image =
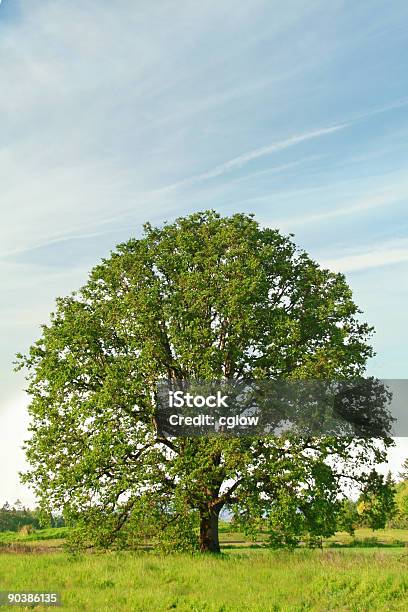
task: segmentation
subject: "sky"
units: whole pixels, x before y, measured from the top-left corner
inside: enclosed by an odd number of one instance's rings
[[[224,214],[239,212],[253,213],[262,224],[295,234],[295,242],[325,266],[344,272],[367,321],[376,327],[375,352],[367,373],[384,378],[406,378],[408,370],[408,330],[406,308],[408,300],[408,77],[408,4],[405,0],[315,1],[231,0],[177,1],[91,0],[3,0],[0,5],[0,272],[2,292],[0,303],[0,463],[2,467],[0,501],[20,499],[27,504],[35,503],[32,493],[19,483],[18,471],[24,469],[22,442],[28,435],[24,377],[12,371],[13,356],[37,339],[57,296],[66,295],[83,284],[91,267],[123,240],[140,236],[143,222],[158,224],[195,211],[213,208]],[[408,453],[408,439],[399,439],[388,464],[395,472]]]

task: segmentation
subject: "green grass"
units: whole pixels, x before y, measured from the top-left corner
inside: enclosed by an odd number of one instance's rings
[[[406,610],[408,598],[408,556],[400,550],[391,554],[371,551],[367,555],[355,550],[336,551],[332,550],[317,551],[299,550],[294,553],[268,551],[227,554],[220,557],[179,555],[162,556],[151,553],[116,553],[79,555],[71,556],[65,553],[43,555],[29,554],[0,554],[0,590],[25,590],[60,591],[64,610],[160,611],[165,610],[218,611],[299,611],[350,610],[355,611],[378,610]]]
[[[356,530],[355,535],[351,536],[344,532],[337,533],[326,541],[326,545],[330,546],[337,545],[350,547],[361,546],[365,547],[374,546],[394,546],[399,547],[404,546],[408,546],[408,529],[383,529],[375,531],[366,528]]]
[[[9,532],[0,532],[0,544],[3,544],[19,542],[32,542],[52,540],[61,540],[66,538],[68,534],[69,528],[63,527],[59,528],[52,528],[36,530],[32,533],[26,535],[15,532],[7,531]]]
[[[14,532],[0,532],[0,552],[3,550],[8,551],[12,550],[19,552],[34,550],[38,552],[43,552],[63,549],[64,541],[68,534],[68,528],[50,528],[48,529],[42,529],[26,535]]]
[[[62,596],[64,610],[155,611],[167,610],[216,611],[327,611],[408,610],[408,530],[358,530],[353,538],[347,534],[338,533],[327,541],[323,550],[298,549],[293,553],[257,548],[240,534],[232,532],[224,524],[220,532],[225,551],[220,556],[160,555],[152,552],[89,554],[72,555],[60,549],[67,534],[67,528],[40,530],[32,534],[0,533],[0,590],[14,590],[59,591]]]

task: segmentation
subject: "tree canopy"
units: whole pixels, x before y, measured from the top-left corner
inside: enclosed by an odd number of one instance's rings
[[[372,351],[370,344],[371,328],[362,320],[344,276],[322,268],[280,231],[260,226],[253,217],[242,214],[223,217],[213,211],[197,213],[158,228],[145,224],[143,237],[122,244],[91,271],[88,281],[79,291],[58,300],[50,320],[26,356],[19,355],[19,366],[28,368],[32,438],[25,445],[31,469],[23,476],[34,488],[42,504],[76,521],[78,538],[89,543],[131,545],[144,527],[157,542],[170,541],[176,546],[199,546],[204,551],[218,551],[218,516],[227,507],[244,530],[256,529],[260,521],[267,522],[271,545],[295,545],[302,538],[314,543],[319,537],[332,534],[342,505],[342,490],[348,484],[373,491],[384,486],[383,478],[373,470],[390,442],[336,437],[308,438],[290,437],[248,438],[164,438],[157,432],[155,395],[158,382],[164,379],[344,379],[362,375]],[[199,537],[195,535],[194,525],[199,524]]]

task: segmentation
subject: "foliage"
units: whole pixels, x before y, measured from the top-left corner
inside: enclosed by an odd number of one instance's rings
[[[199,516],[201,550],[219,551],[216,526],[221,508],[229,507],[240,524],[250,525],[268,516],[272,544],[294,546],[305,536],[313,543],[335,531],[344,483],[353,482],[357,487],[384,490],[381,476],[372,477],[373,465],[384,460],[389,438],[380,443],[369,439],[326,438],[322,439],[280,438],[193,438],[165,439],[156,432],[156,384],[163,379],[261,379],[349,378],[362,375],[368,358],[373,354],[369,344],[372,329],[362,321],[344,276],[325,270],[276,230],[261,228],[251,216],[237,214],[225,218],[212,211],[197,213],[157,229],[146,223],[143,238],[129,240],[93,269],[87,283],[76,293],[58,300],[49,324],[42,327],[42,335],[26,356],[19,355],[19,366],[28,370],[32,438],[25,445],[30,468],[23,480],[33,486],[45,510],[63,510],[68,520],[78,523],[78,541],[106,546],[126,542],[127,529],[145,525],[146,498],[151,505],[148,515],[160,511],[162,531],[191,548],[192,523]],[[176,515],[177,525],[167,520]]]
[[[360,516],[359,524],[374,529],[380,529],[385,527],[392,519],[396,514],[395,491],[395,486],[390,473],[385,480],[376,473],[374,471],[370,476],[366,487],[361,496],[357,505],[357,509]]]
[[[408,481],[408,458],[406,459],[405,459],[401,467],[401,470],[398,475],[400,480],[404,481]]]
[[[395,515],[390,522],[390,527],[401,528],[408,528],[408,480],[404,480],[397,483],[395,489],[395,500],[396,510]]]
[[[338,517],[337,523],[337,527],[338,531],[348,532],[350,535],[354,535],[355,529],[360,525],[361,521],[361,517],[358,511],[357,502],[350,499],[344,499],[341,505],[341,510]]]
[[[0,509],[0,532],[11,531],[19,531],[24,526],[31,526],[37,529],[40,525],[40,521],[38,513],[23,506],[18,499],[12,507],[7,501]]]
[[[34,510],[24,507],[22,503],[18,499],[12,507],[7,501],[0,509],[0,532],[11,531],[20,531],[21,528],[25,526],[31,526],[36,529],[47,525],[51,527],[60,527],[64,526],[64,521],[62,516],[58,514],[51,514],[48,512],[44,512],[38,508]]]
[[[398,474],[399,480],[396,484],[395,489],[395,499],[396,511],[389,523],[391,527],[398,528],[404,528],[408,527],[408,459],[405,459]]]

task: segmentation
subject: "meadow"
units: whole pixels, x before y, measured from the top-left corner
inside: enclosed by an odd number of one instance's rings
[[[408,530],[383,530],[374,534],[368,530],[359,530],[353,538],[345,534],[338,534],[326,542],[322,550],[299,549],[292,553],[261,548],[261,542],[253,544],[224,527],[222,531],[223,551],[220,556],[176,554],[164,556],[150,551],[70,554],[60,548],[66,533],[60,530],[46,530],[24,536],[0,533],[0,590],[55,591],[60,592],[64,610],[148,611],[153,610],[228,611],[322,611],[408,610]],[[38,605],[37,610],[46,609]]]

